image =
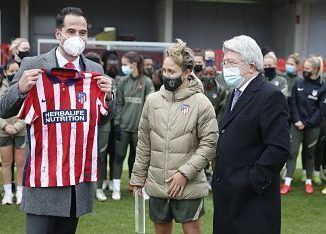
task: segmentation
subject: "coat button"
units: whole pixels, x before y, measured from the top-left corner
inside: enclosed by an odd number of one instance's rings
[[[226,133],[225,132],[225,129],[223,129],[219,132],[222,134]]]
[[[216,178],[216,183],[218,183],[222,180],[220,178]]]

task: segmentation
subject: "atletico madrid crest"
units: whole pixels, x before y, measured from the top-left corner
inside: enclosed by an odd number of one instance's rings
[[[181,111],[183,115],[187,115],[190,109],[190,105],[183,103],[181,106]]]
[[[86,93],[82,92],[78,92],[77,95],[77,100],[82,104],[84,104],[86,101]]]

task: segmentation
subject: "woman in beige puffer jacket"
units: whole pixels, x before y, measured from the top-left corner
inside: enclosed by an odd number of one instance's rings
[[[204,171],[204,169],[211,160],[215,158],[215,149],[218,136],[217,134],[218,128],[214,109],[208,98],[203,93],[203,87],[201,81],[192,73],[193,65],[192,51],[183,42],[179,41],[177,45],[169,49],[163,65],[163,78],[164,84],[159,91],[149,95],[145,103],[141,118],[139,125],[138,138],[138,143],[136,153],[136,160],[134,166],[130,183],[138,188],[145,186],[146,191],[149,196],[168,200],[189,200],[202,198],[208,195],[208,186]],[[178,74],[182,74],[179,77],[175,78]],[[155,229],[157,223],[152,219],[155,223]],[[179,85],[176,90],[173,89]]]

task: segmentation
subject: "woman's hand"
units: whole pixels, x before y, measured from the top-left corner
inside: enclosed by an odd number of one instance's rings
[[[302,121],[299,121],[295,123],[295,125],[299,130],[303,130],[305,127]]]
[[[139,196],[142,195],[142,188],[145,186],[132,185],[133,189],[133,193],[134,197],[136,194],[137,192]]]
[[[169,197],[173,198],[177,196],[181,196],[186,185],[187,181],[186,177],[181,174],[180,172],[176,172],[176,173],[165,181],[168,183],[169,183],[169,187],[168,194]]]
[[[17,135],[17,130],[15,129],[13,125],[8,124],[8,125],[5,126],[4,131],[11,136],[15,135],[16,133]]]

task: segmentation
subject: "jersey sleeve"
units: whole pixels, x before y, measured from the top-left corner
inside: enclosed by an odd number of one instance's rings
[[[97,99],[97,103],[99,107],[100,113],[105,116],[108,115],[108,105],[106,101],[106,94],[102,92],[99,89],[99,93]]]
[[[34,91],[33,93],[34,89],[33,90],[29,92],[25,100],[24,101],[22,106],[19,112],[17,117],[22,120],[27,124],[32,124],[38,117],[37,113],[35,111],[33,103],[34,95],[33,97]]]

